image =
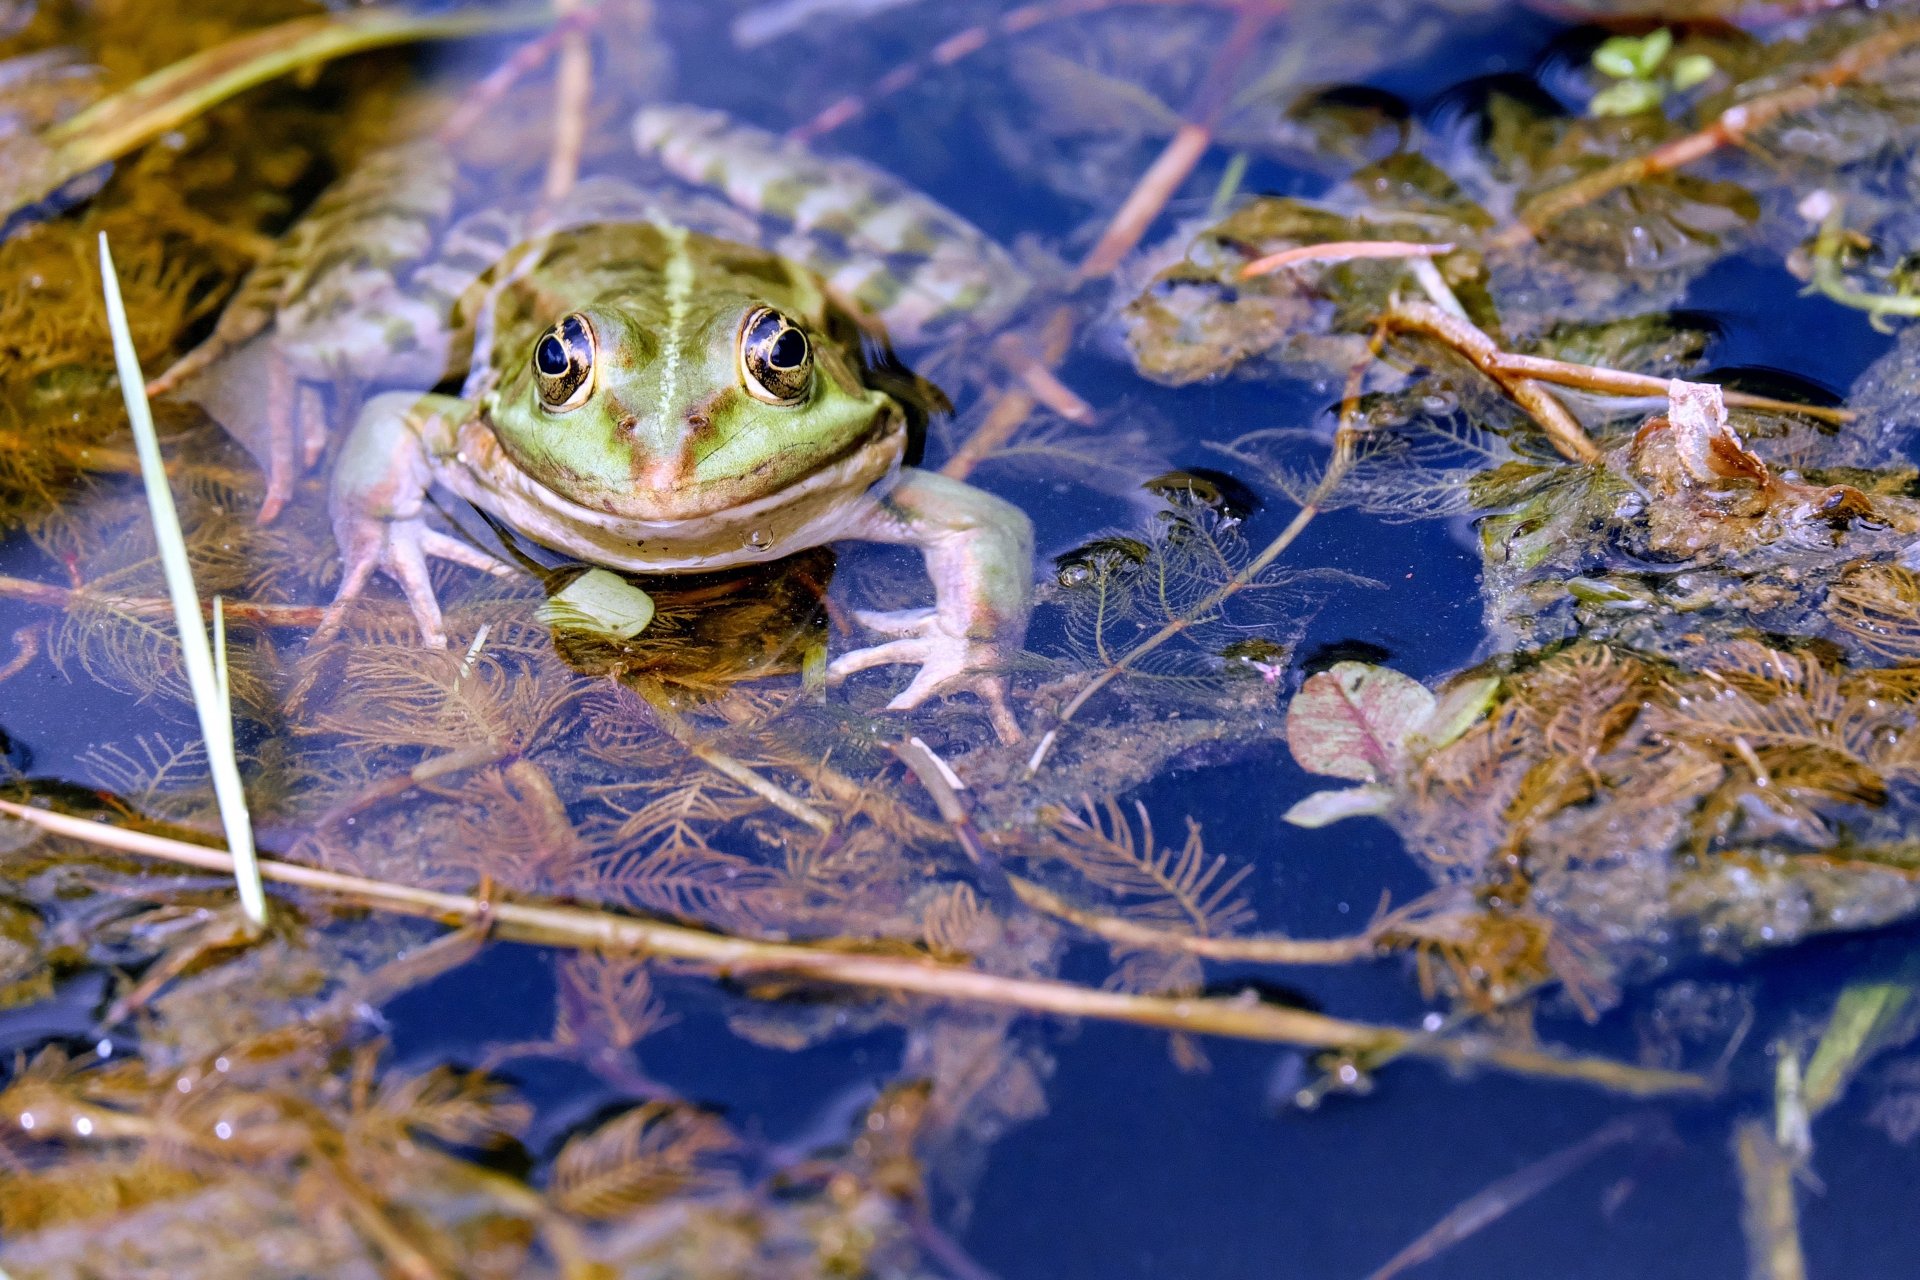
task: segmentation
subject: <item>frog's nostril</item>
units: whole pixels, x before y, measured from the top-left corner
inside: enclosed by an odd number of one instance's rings
[[[639,416],[628,416],[621,420],[617,427],[622,435],[638,435],[640,424]]]

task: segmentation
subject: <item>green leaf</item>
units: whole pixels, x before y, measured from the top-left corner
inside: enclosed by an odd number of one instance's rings
[[[595,568],[579,576],[540,606],[536,614],[539,621],[556,629],[594,634],[621,640],[632,639],[649,625],[654,615],[654,603],[645,592],[611,571]]]
[[[1627,79],[1613,85],[1595,95],[1589,104],[1589,113],[1597,117],[1634,115],[1657,108],[1663,96],[1659,87],[1648,81],[1637,79]]]
[[[1913,1014],[1915,964],[1909,962],[1897,981],[1852,982],[1839,993],[1826,1028],[1805,1071],[1803,1089],[1808,1113],[1817,1114],[1839,1098],[1863,1064],[1881,1050],[1910,1040],[1914,1032]]]
[[[1634,59],[1635,73],[1642,78],[1651,77],[1672,49],[1673,37],[1670,29],[1662,28],[1649,34],[1639,42]]]
[[[1450,745],[1483,717],[1497,695],[1502,683],[1498,676],[1486,676],[1453,684],[1441,694],[1426,722],[1405,744],[1410,755],[1424,756]]]
[[[1428,722],[1437,704],[1433,694],[1415,680],[1389,669],[1356,662],[1343,662],[1308,679],[1289,705],[1287,724],[1289,747],[1296,761],[1308,772],[1366,782],[1381,782],[1395,777],[1405,756],[1408,738]]]
[[[1282,818],[1285,822],[1298,827],[1316,829],[1350,817],[1383,815],[1392,807],[1396,795],[1387,787],[1370,784],[1358,787],[1326,790],[1313,793],[1291,807]]]
[[[1601,72],[1616,79],[1631,79],[1638,74],[1638,53],[1640,41],[1632,37],[1616,36],[1608,39],[1596,48],[1592,56],[1592,65]]]
[[[1712,57],[1701,54],[1692,54],[1676,59],[1670,70],[1670,79],[1674,90],[1683,92],[1697,86],[1713,76],[1717,69]]]

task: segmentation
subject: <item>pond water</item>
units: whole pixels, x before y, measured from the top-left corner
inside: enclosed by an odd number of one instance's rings
[[[35,1276],[1764,1277],[1911,1275],[1920,1083],[1920,409],[1913,400],[1920,19],[1907,4],[1848,9],[1693,0],[1040,0],[602,0],[549,12],[503,7],[24,0],[0,14],[0,733],[0,1268]],[[223,596],[237,764],[263,855],[315,874],[273,884],[264,932],[240,917],[229,877],[189,863],[224,830],[114,365],[95,244],[110,239],[146,376],[155,415],[198,596]],[[905,422],[919,465],[878,509],[860,472],[810,537],[788,489],[892,449]],[[856,612],[932,605],[957,616],[906,664],[829,668],[875,638]],[[778,395],[794,363],[754,338],[764,314],[808,338],[800,392]],[[456,549],[403,599],[409,527]],[[947,655],[957,682],[907,711],[886,703]],[[637,521],[593,542],[556,498]],[[391,540],[331,612],[366,530]],[[823,422],[834,392],[865,397],[856,435]]]

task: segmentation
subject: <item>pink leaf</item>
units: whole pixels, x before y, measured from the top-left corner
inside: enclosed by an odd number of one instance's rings
[[[1434,711],[1435,697],[1415,680],[1389,669],[1356,662],[1343,662],[1307,680],[1288,708],[1288,741],[1295,760],[1308,772],[1366,782],[1380,782],[1393,778],[1398,771],[1407,739],[1425,724]]]

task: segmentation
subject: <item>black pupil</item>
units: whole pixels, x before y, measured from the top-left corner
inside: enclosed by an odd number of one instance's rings
[[[539,372],[548,377],[558,377],[564,374],[568,368],[567,348],[557,336],[549,334],[539,344],[536,351],[536,366]]]
[[[783,332],[770,349],[768,359],[775,368],[790,369],[797,368],[804,362],[807,352],[807,342],[798,330],[788,329]]]

